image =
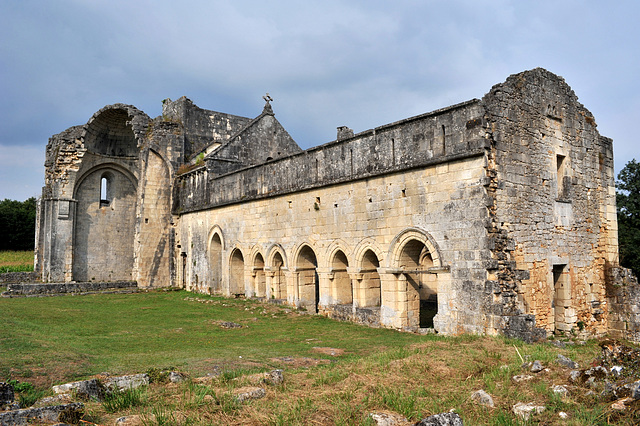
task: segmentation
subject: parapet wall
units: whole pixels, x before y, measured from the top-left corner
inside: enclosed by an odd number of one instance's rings
[[[179,214],[329,185],[366,178],[413,168],[427,166],[483,154],[486,147],[484,136],[484,109],[477,99],[448,108],[393,123],[360,133],[349,139],[336,141],[287,157],[219,176],[210,173],[203,167],[179,177],[176,183],[174,197],[174,213]]]

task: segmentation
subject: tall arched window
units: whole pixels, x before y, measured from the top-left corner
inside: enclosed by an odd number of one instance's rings
[[[100,205],[101,207],[110,205],[112,197],[111,195],[112,191],[111,184],[111,177],[106,173],[101,176],[100,182]]]

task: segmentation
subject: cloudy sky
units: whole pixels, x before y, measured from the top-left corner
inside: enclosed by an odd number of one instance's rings
[[[250,117],[261,113],[264,93],[270,92],[276,116],[303,149],[335,139],[336,126],[347,125],[357,132],[484,95],[495,84],[504,81],[508,75],[540,66],[564,77],[586,107],[595,115],[600,133],[614,139],[617,172],[632,158],[640,159],[640,148],[634,127],[640,120],[640,1],[504,0],[437,1],[327,0],[319,1],[107,0],[0,0],[0,197],[21,200],[40,194],[43,183],[44,150],[49,137],[71,126],[85,123],[100,107],[119,102],[135,105],[152,117],[160,116],[162,99],[187,96],[200,107]]]

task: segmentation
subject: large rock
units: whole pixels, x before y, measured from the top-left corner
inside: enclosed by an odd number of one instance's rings
[[[19,409],[19,405],[14,401],[15,396],[13,387],[10,383],[0,382],[0,411],[7,410],[12,410]]]
[[[58,422],[62,423],[77,424],[83,415],[84,411],[84,406],[81,402],[63,405],[35,408],[31,408],[4,412],[0,414],[0,426],[19,426],[35,424],[52,423]]]
[[[71,394],[59,394],[54,396],[41,398],[33,405],[33,408],[47,407],[50,406],[70,404],[70,403],[74,402]]]
[[[457,413],[450,412],[446,413],[436,414],[422,420],[418,422],[415,426],[463,426],[463,421]]]
[[[103,384],[106,389],[110,391],[119,390],[117,391],[122,391],[130,389],[134,389],[143,386],[149,386],[149,378],[148,374],[144,373],[142,374],[129,375],[114,377],[109,377],[103,380]]]
[[[97,379],[91,379],[89,380],[73,382],[55,386],[52,389],[55,394],[64,394],[73,393],[81,399],[90,400],[92,399],[97,400],[102,400],[104,396],[104,391]]]

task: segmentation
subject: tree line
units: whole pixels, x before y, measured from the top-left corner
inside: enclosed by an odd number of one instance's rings
[[[636,276],[640,277],[640,164],[634,159],[627,163],[618,175],[616,183],[616,197],[617,209],[620,264],[625,267],[632,269]]]
[[[36,203],[36,199],[32,197],[22,202],[8,199],[0,200],[0,251],[15,250],[33,250],[35,243]]]

